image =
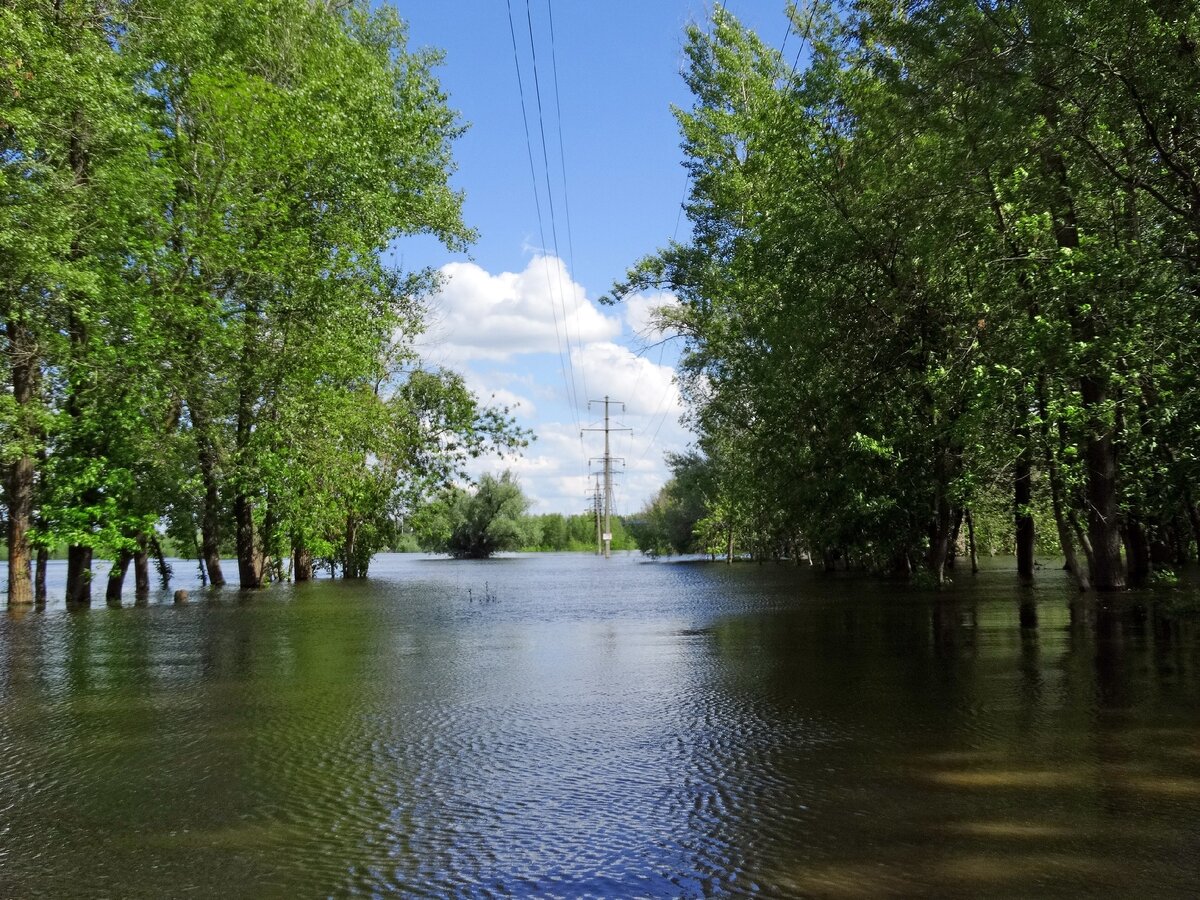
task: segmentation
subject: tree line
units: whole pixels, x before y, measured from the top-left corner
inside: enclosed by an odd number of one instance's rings
[[[567,515],[556,513],[529,515],[530,502],[519,483],[509,470],[497,476],[485,474],[472,486],[449,485],[439,495],[419,507],[409,521],[412,539],[420,549],[449,555],[461,559],[483,559],[503,551],[547,552],[562,551],[597,551],[599,535],[598,519],[594,513]],[[612,519],[612,549],[630,550],[638,548],[633,536],[620,516]]]
[[[733,541],[789,548],[944,580],[955,539],[979,508],[1002,498],[1022,579],[1033,577],[1037,510],[1079,585],[1107,591],[1147,581],[1156,568],[1184,563],[1197,548],[1200,415],[1200,111],[1200,24],[1194,3],[1176,0],[870,0],[815,2],[790,8],[793,34],[805,41],[811,59],[800,69],[719,9],[708,30],[692,27],[687,46],[693,106],[678,113],[692,186],[686,207],[694,236],[638,263],[615,295],[652,286],[673,290],[682,302],[659,316],[687,338],[681,376],[701,453],[710,466],[706,516]]]
[[[304,581],[322,561],[350,578],[365,575],[372,553],[394,540],[396,521],[458,473],[463,461],[490,449],[519,447],[526,439],[504,410],[482,407],[454,373],[424,366],[413,348],[435,278],[431,272],[403,272],[385,261],[398,237],[424,232],[459,250],[474,237],[461,218],[462,197],[450,187],[451,143],[462,129],[433,76],[437,53],[407,50],[404,25],[391,7],[357,0],[11,0],[0,5],[0,313],[5,389],[0,396],[0,437],[10,605],[44,600],[47,548],[68,546],[67,602],[88,604],[99,557],[113,560],[105,593],[118,597],[131,564],[139,591],[146,590],[148,562],[164,533],[196,555],[208,583],[224,584],[220,547],[233,544],[241,588],[289,576]]]

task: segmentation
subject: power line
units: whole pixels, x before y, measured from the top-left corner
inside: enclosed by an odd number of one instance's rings
[[[541,242],[545,245],[544,227],[530,132],[528,120],[527,108],[519,59],[519,55],[511,6],[511,0],[506,0],[515,69],[517,76],[528,158],[530,169]],[[560,363],[567,399],[571,407],[576,426],[578,428],[578,400],[574,390],[574,380],[567,377],[567,365],[563,361],[562,340],[559,328],[557,311],[554,307],[553,291],[551,287],[551,304]],[[549,272],[547,278],[549,282]]]
[[[804,34],[801,40],[801,45],[797,53],[791,69],[791,75],[795,75],[800,59],[810,38],[815,16],[817,10],[818,0],[811,0],[811,6]],[[789,26],[791,23],[791,17],[789,14]],[[781,59],[782,57],[782,47],[781,49]]]
[[[546,0],[549,28],[557,126],[560,155],[563,201],[567,235],[569,268],[570,272],[575,273],[575,261],[569,199],[568,183],[565,159],[566,159],[563,135],[561,101],[557,64],[554,20],[551,0]],[[585,397],[590,393],[586,377],[586,365],[581,365],[580,372]],[[582,335],[577,318],[576,341],[582,355]]]
[[[542,151],[544,177],[550,211],[551,233],[555,256],[560,264],[556,274],[559,288],[558,301],[563,313],[563,325],[566,338],[568,366],[571,372],[572,392],[575,398],[575,404],[578,408],[578,397],[575,384],[575,369],[571,352],[571,342],[569,320],[565,300],[565,292],[562,281],[561,256],[558,243],[555,204],[550,175],[549,159],[545,132],[543,107],[540,89],[535,39],[531,11],[531,0],[526,0],[527,26],[529,35],[535,90],[535,94]],[[554,302],[553,286],[551,286],[551,302]]]
[[[657,439],[659,433],[667,417],[667,412],[663,405],[671,389],[674,385],[674,380],[668,382],[667,386],[663,393],[655,410],[650,417],[649,422],[653,422],[655,417],[662,411],[662,417],[650,440],[637,460],[638,463],[645,459]],[[660,351],[660,357],[659,366],[661,367],[663,354],[665,353],[665,344]]]

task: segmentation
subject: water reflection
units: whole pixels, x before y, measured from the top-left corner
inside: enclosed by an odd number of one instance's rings
[[[1097,603],[1046,577],[1032,593],[995,571],[942,594],[778,567],[670,565],[554,555],[485,565],[388,559],[366,585],[320,583],[247,597],[211,591],[178,608],[157,599],[146,606],[0,618],[0,881],[12,896],[73,894],[81,883],[110,894],[328,895],[352,892],[405,895],[690,896],[1070,895],[1093,891],[1189,896],[1200,872],[1200,741],[1197,619],[1172,612],[1172,596],[1136,596]],[[471,602],[486,580],[498,602]]]

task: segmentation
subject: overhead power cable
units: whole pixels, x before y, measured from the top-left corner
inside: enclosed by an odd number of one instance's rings
[[[578,397],[575,381],[575,370],[571,346],[569,317],[566,306],[565,293],[562,277],[561,254],[558,241],[555,203],[550,174],[550,166],[546,136],[535,40],[531,9],[531,0],[526,0],[527,24],[530,44],[539,130],[541,141],[543,172],[550,214],[552,244],[556,260],[560,263],[555,274],[558,287],[558,302],[563,315],[564,334],[566,339],[568,367],[571,373],[572,391]],[[551,294],[551,302],[554,303],[554,290],[547,271],[548,284]]]
[[[517,75],[525,137],[541,243],[545,246],[544,222],[542,214],[536,169],[534,158],[532,140],[528,120],[527,105],[524,91],[515,29],[510,0],[506,0],[506,4],[515,67]],[[558,314],[551,290],[551,305],[561,370],[568,403],[571,407],[576,428],[579,428],[578,413],[578,402],[574,387],[574,380],[568,376],[566,364],[563,359],[563,343],[558,321]]]
[[[551,0],[546,0],[549,28],[556,114],[562,183],[562,190],[568,249],[568,271],[575,275],[575,260],[573,242],[573,231],[571,221],[568,184],[562,122],[561,99],[558,76],[554,20]],[[580,373],[585,397],[589,395],[586,373],[586,365],[581,364]],[[576,326],[576,342],[582,357],[582,331],[577,317]]]

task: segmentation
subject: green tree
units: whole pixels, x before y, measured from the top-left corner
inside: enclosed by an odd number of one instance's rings
[[[802,543],[818,555],[946,578],[959,529],[974,504],[994,508],[994,493],[1008,494],[1021,577],[1032,577],[1036,509],[1051,508],[1061,550],[1081,584],[1109,590],[1146,578],[1155,559],[1178,558],[1200,524],[1193,495],[1196,416],[1188,397],[1197,345],[1190,331],[1169,326],[1196,316],[1193,119],[1181,98],[1196,87],[1196,19],[1181,8],[1150,4],[1018,2],[985,7],[963,0],[892,4],[866,1],[790,12],[812,42],[812,62],[798,74],[721,9],[709,33],[693,27],[688,42],[693,109],[678,112],[693,186],[688,205],[694,238],[643,261],[616,293],[649,286],[672,288],[684,302],[667,316],[689,342],[682,363],[683,387],[702,452],[719,463],[701,532],[763,555]]]
[[[638,550],[652,556],[706,552],[708,545],[701,530],[701,523],[712,514],[709,504],[716,496],[715,473],[710,462],[697,454],[669,455],[667,461],[673,475],[649,503],[627,525]]]
[[[519,549],[537,540],[535,524],[525,515],[529,503],[511,472],[506,471],[498,478],[484,474],[473,491],[454,489],[419,519],[423,545],[426,549],[446,553],[458,559],[485,559],[497,552]]]
[[[482,407],[453,373],[427,370],[413,351],[436,279],[431,272],[403,273],[384,263],[385,255],[405,234],[428,233],[459,249],[474,236],[461,220],[461,196],[449,187],[452,142],[462,129],[433,76],[437,53],[407,50],[404,25],[389,5],[295,1],[153,0],[114,4],[88,0],[17,0],[0,6],[0,291],[7,390],[0,406],[0,459],[6,468],[11,604],[30,601],[30,548],[69,544],[68,600],[89,603],[94,554],[114,559],[108,595],[119,597],[127,565],[134,561],[139,591],[163,521],[180,547],[194,547],[212,584],[223,584],[220,550],[233,536],[243,588],[282,577],[289,556],[295,578],[310,577],[314,559],[333,559],[347,576],[361,575],[406,508],[460,472],[464,460],[490,449],[515,450],[526,441],[505,410]]]

